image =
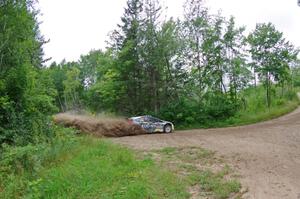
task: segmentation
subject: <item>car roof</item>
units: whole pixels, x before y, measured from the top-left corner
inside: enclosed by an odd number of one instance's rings
[[[156,119],[162,121],[166,121],[159,118],[154,117],[150,115],[145,115],[143,116],[138,116],[132,117],[129,119],[136,120],[148,118],[151,118]]]
[[[129,119],[136,120],[142,119],[142,120],[146,118],[151,118],[163,121],[165,121],[158,118],[154,117],[150,115],[145,115],[143,116],[138,116],[132,117]]]
[[[145,116],[140,116],[130,117],[133,119],[143,118],[148,117],[153,117],[149,115],[143,115]]]

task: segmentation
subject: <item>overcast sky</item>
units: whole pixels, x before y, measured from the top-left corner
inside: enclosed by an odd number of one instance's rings
[[[39,0],[39,5],[42,15],[38,19],[43,22],[40,27],[42,33],[46,39],[50,39],[50,42],[44,46],[45,58],[52,57],[52,61],[60,62],[64,58],[68,61],[74,61],[78,60],[81,54],[86,54],[92,49],[104,49],[106,45],[105,41],[108,39],[107,34],[114,29],[119,22],[124,10],[126,4],[126,0]],[[206,0],[207,5],[211,10],[215,14],[218,10],[222,10],[223,15],[226,17],[233,15],[239,25],[246,25],[248,31],[253,29],[258,22],[271,22],[275,24],[277,29],[283,32],[285,37],[297,46],[300,46],[300,8],[297,4],[297,0]],[[161,0],[162,7],[168,7],[167,16],[181,17],[183,12],[183,4],[186,0]]]

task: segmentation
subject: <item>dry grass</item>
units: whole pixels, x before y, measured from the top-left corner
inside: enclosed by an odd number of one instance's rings
[[[62,113],[54,116],[54,122],[57,124],[63,125],[67,127],[72,127],[77,129],[85,133],[93,135],[99,137],[105,136],[106,137],[117,137],[144,134],[146,133],[140,126],[136,125],[129,124],[125,119],[119,118],[97,117],[90,116],[84,115],[79,115],[68,113]]]

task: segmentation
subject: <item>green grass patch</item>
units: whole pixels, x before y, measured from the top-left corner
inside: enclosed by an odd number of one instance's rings
[[[23,169],[23,171],[16,174],[11,173],[6,176],[6,181],[0,183],[3,190],[0,191],[0,198],[83,198],[94,198],[109,199],[113,198],[120,199],[163,198],[188,198],[189,194],[186,191],[187,184],[175,175],[161,167],[157,166],[150,158],[137,158],[136,153],[126,148],[111,143],[105,140],[83,137],[77,139],[76,147],[70,149],[69,153],[63,153],[45,164],[42,164],[35,172],[31,172],[27,169]]]
[[[133,199],[136,198],[187,198],[184,185],[173,175],[156,166],[151,159],[137,160],[132,151],[112,144],[106,141],[100,140],[89,140],[89,142],[81,146],[80,153],[70,160],[61,165],[52,168],[43,172],[43,181],[39,184],[38,193],[45,198],[123,198]]]

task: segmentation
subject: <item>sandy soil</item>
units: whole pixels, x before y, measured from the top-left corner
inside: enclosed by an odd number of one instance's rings
[[[241,175],[241,181],[244,187],[247,187],[249,191],[242,198],[269,199],[282,199],[286,198],[293,199],[300,199],[300,108],[295,111],[287,115],[277,119],[257,124],[240,127],[201,130],[195,129],[196,130],[177,131],[171,134],[162,134],[142,135],[131,137],[112,138],[114,142],[123,144],[136,149],[146,150],[159,149],[166,147],[186,147],[197,146],[206,148],[217,152],[217,154],[224,157],[230,165],[238,171]]]

